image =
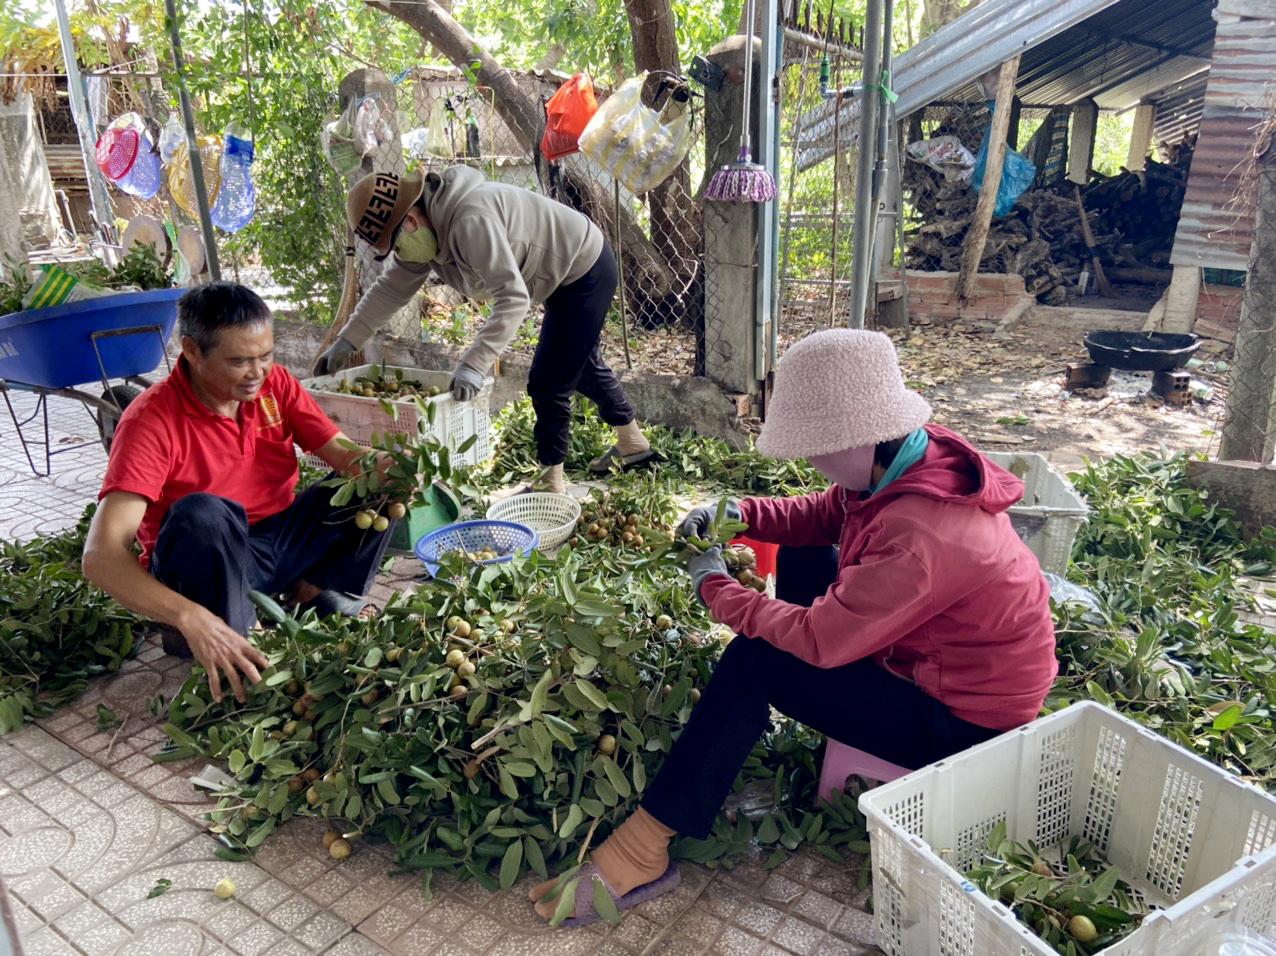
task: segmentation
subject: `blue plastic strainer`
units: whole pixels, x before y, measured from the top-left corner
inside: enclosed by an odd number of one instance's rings
[[[539,535],[533,529],[517,523],[497,520],[475,520],[451,524],[427,534],[415,543],[414,551],[432,577],[437,576],[442,558],[451,552],[462,551],[473,554],[484,549],[496,551],[501,557],[476,562],[484,564],[508,563],[516,555],[527,555],[539,544]]]

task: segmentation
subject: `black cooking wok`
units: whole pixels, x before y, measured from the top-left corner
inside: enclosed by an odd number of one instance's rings
[[[1168,371],[1182,367],[1199,347],[1200,341],[1195,335],[1157,332],[1144,332],[1113,330],[1100,330],[1087,333],[1085,343],[1094,364],[1131,371]]]

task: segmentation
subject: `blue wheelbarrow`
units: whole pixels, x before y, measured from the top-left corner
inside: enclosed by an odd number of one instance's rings
[[[53,449],[50,437],[47,400],[51,395],[78,399],[95,420],[102,443],[108,452],[122,411],[151,382],[142,375],[168,363],[166,347],[176,321],[178,301],[185,289],[163,289],[123,293],[0,316],[0,389],[33,474],[46,478],[51,472],[52,456],[75,448]],[[39,396],[34,411],[20,420],[10,398],[10,391],[29,392]],[[34,425],[43,429],[43,440],[28,437],[24,429]],[[100,381],[104,389],[100,397],[80,388]],[[43,449],[43,472],[32,449]]]

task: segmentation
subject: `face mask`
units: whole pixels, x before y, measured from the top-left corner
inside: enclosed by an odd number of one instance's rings
[[[876,445],[866,445],[827,455],[809,456],[807,460],[832,482],[850,491],[860,492],[868,490],[872,481],[872,470]]]
[[[432,261],[438,253],[438,247],[436,238],[432,230],[420,224],[414,231],[410,232],[405,229],[401,230],[396,240],[394,249],[397,256],[407,262],[420,263],[426,263]]]

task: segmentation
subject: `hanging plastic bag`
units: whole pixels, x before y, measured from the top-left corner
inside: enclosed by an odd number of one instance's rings
[[[921,163],[943,174],[948,181],[970,181],[976,157],[961,143],[957,136],[943,135],[909,144],[906,151],[908,158]]]
[[[690,146],[690,117],[685,103],[670,95],[659,112],[642,104],[641,96],[647,72],[626,81],[605,101],[589,122],[579,138],[580,150],[617,178],[635,195],[646,192],[666,179],[684,158]]]
[[[249,131],[236,122],[231,122],[224,132],[220,171],[221,184],[216,201],[211,208],[211,217],[213,224],[224,231],[232,234],[240,230],[252,220],[255,208],[255,191],[250,168],[254,158],[254,146]]]
[[[365,96],[358,101],[355,109],[354,128],[356,145],[362,156],[368,156],[393,140],[393,126],[386,111],[386,105],[380,98],[373,96]]]
[[[599,108],[590,77],[583,72],[574,75],[561,86],[546,103],[546,128],[540,146],[543,155],[550,161],[558,160],[579,150],[579,138]]]
[[[159,139],[159,153],[163,164],[167,166],[173,162],[174,156],[180,145],[186,142],[186,135],[184,127],[175,114],[171,114],[162,128]]]
[[[998,188],[993,214],[994,218],[1000,218],[1009,213],[1021,195],[1032,185],[1036,172],[1035,165],[1022,153],[1008,149],[1003,160],[1002,178]],[[972,187],[978,192],[982,187],[987,160],[988,145],[991,128],[990,124],[977,155],[971,178]]]
[[[153,138],[142,117],[135,113],[125,113],[111,122],[98,139],[95,151],[95,160],[100,170],[107,179],[124,192],[142,199],[152,199],[158,191],[161,181],[161,161]]]
[[[178,148],[167,173],[167,183],[170,194],[181,210],[193,219],[200,220],[200,212],[191,173],[188,144],[184,140]],[[198,140],[208,202],[210,208],[215,205],[220,188],[222,143],[219,137],[201,136]]]
[[[446,99],[438,96],[433,102],[430,108],[428,124],[428,134],[426,148],[429,154],[450,159],[455,155],[449,130],[448,111]]]
[[[363,154],[356,143],[354,120],[357,107],[356,101],[352,99],[342,113],[324,125],[321,132],[321,145],[325,156],[334,170],[344,177],[351,176],[360,169]]]

